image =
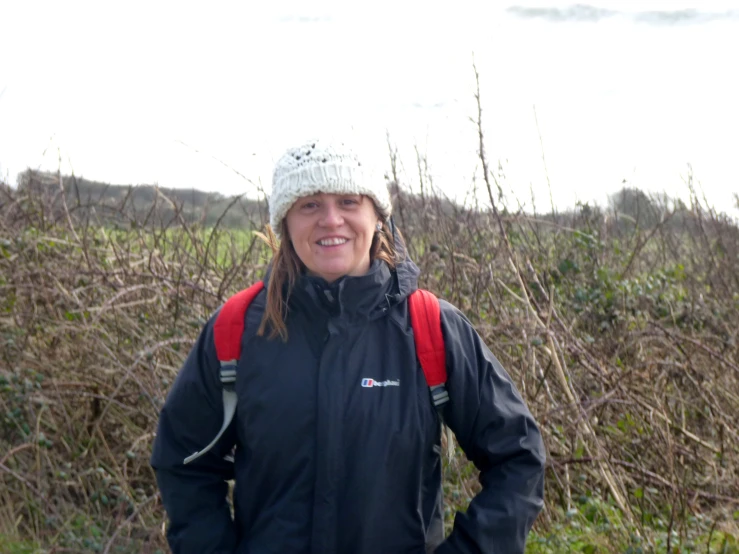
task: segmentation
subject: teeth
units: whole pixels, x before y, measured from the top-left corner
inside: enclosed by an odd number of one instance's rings
[[[331,246],[338,245],[346,243],[349,239],[341,238],[330,238],[328,239],[321,240],[320,239],[319,244],[323,246]]]

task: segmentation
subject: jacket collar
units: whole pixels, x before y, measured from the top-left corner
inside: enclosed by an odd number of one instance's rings
[[[309,275],[303,275],[296,285],[293,293],[298,301],[304,299],[309,300],[312,308],[319,308],[334,316],[353,318],[358,317],[365,318],[375,316],[385,305],[386,296],[391,290],[393,282],[391,272],[386,263],[377,260],[370,267],[366,274],[359,276],[344,276],[331,283],[327,283],[323,278]]]
[[[305,274],[297,281],[289,302],[292,307],[298,309],[319,309],[333,316],[351,319],[373,319],[382,315],[389,308],[403,300],[417,288],[418,269],[412,261],[407,259],[398,263],[393,271],[384,261],[375,260],[366,274],[359,276],[345,276],[331,283],[327,283],[323,278]]]

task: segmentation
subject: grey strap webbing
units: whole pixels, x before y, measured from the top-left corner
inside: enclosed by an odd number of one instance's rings
[[[221,363],[220,378],[222,389],[224,416],[222,427],[216,437],[203,449],[185,458],[182,464],[187,464],[197,459],[212,449],[226,430],[233,419],[237,404],[237,397],[234,389],[234,385],[236,376],[236,360]]]

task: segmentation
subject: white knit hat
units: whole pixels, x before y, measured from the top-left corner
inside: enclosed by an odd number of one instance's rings
[[[281,222],[290,208],[299,198],[321,192],[329,194],[360,194],[369,196],[373,199],[383,218],[387,219],[391,216],[392,206],[388,189],[382,178],[374,174],[372,170],[361,162],[357,155],[344,142],[330,143],[318,140],[312,140],[299,147],[290,149],[279,159],[274,169],[272,190],[269,202],[270,224],[274,232],[279,234]]]

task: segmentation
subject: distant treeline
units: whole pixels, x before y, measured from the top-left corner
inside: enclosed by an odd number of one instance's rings
[[[58,174],[28,170],[18,177],[18,192],[23,193],[25,189],[34,192],[33,198],[43,198],[56,207],[62,207],[61,186],[64,190],[64,200],[70,213],[77,219],[98,221],[102,223],[132,223],[158,226],[163,223],[184,221],[190,224],[197,223],[205,227],[211,227],[217,224],[230,228],[247,228],[267,221],[267,206],[265,201],[235,196],[228,197],[216,192],[206,192],[201,190],[165,188],[152,185],[113,185],[74,176],[61,176],[61,185]]]
[[[230,229],[263,227],[268,220],[268,208],[266,199],[251,199],[244,196],[226,196],[217,192],[206,192],[201,190],[165,188],[152,185],[114,185],[73,176],[61,176],[61,183],[67,208],[73,217],[80,220],[111,224],[159,225],[183,221],[208,227],[218,225]],[[675,226],[688,230],[697,224],[695,206],[687,206],[681,199],[674,199],[664,194],[650,195],[636,188],[625,187],[610,196],[608,207],[585,204],[568,211],[530,214],[540,220],[553,221],[560,225],[575,225],[585,217],[593,224],[648,229],[658,226]],[[455,217],[460,223],[475,217],[476,209],[461,206],[446,198],[412,193],[392,182],[389,184],[395,208],[395,219],[405,229],[416,227],[420,219],[433,214]],[[25,189],[34,192],[29,198],[42,198],[58,211],[63,207],[59,174],[28,170],[18,176],[18,192],[22,194]],[[737,227],[725,215],[717,214],[734,233]],[[500,204],[498,208],[503,216],[514,216],[512,211]]]

